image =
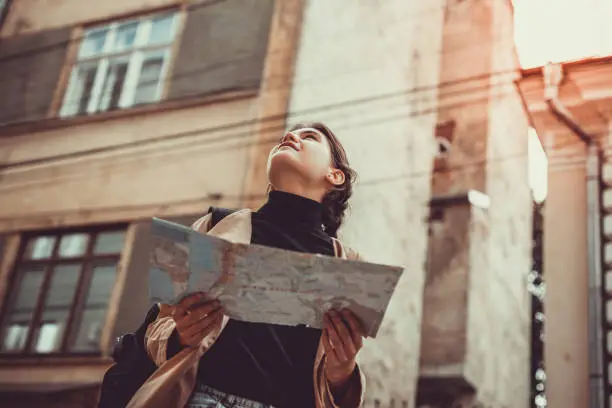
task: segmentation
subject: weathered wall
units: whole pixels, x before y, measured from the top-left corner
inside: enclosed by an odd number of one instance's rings
[[[492,75],[488,107],[486,191],[491,201],[488,213],[488,231],[485,242],[489,261],[481,273],[482,279],[471,279],[471,291],[480,286],[484,297],[472,298],[469,309],[470,323],[469,332],[472,348],[468,350],[466,372],[481,384],[478,390],[478,400],[487,406],[498,407],[527,407],[529,402],[529,380],[530,354],[530,298],[526,285],[531,266],[532,199],[528,178],[528,116],[523,107],[519,93],[513,82],[517,75],[518,63],[514,49],[513,14],[511,1],[492,1],[491,71]]]
[[[112,364],[112,359],[98,359],[86,358],[69,362],[64,358],[49,359],[46,364],[39,364],[33,359],[24,360],[19,364],[8,365],[4,363],[0,370],[0,398],[3,405],[5,401],[10,401],[10,396],[4,397],[1,393],[6,392],[24,392],[41,391],[44,396],[45,391],[69,388],[72,383],[76,387],[99,384],[104,374]],[[34,401],[38,398],[34,392],[31,397]],[[82,402],[86,402],[88,398],[84,396]]]
[[[171,9],[177,12],[176,24],[177,31],[166,71],[163,75],[159,100],[175,103],[233,91],[255,93],[261,85],[262,73],[267,55],[270,25],[275,7],[275,0],[227,0],[223,1],[190,2],[184,7]],[[86,27],[105,25],[111,22],[124,22],[142,15],[149,16],[153,13],[168,12],[154,8],[138,9],[139,13],[134,15],[133,4],[127,3],[120,14],[109,14],[106,20],[94,22],[87,19],[60,26],[34,31],[24,31],[2,39],[0,47],[0,69],[3,79],[0,83],[0,94],[12,96],[0,101],[0,125],[13,124],[8,130],[0,129],[0,133],[16,133],[15,125],[42,120],[62,114],[71,115],[76,112],[65,111],[65,88],[72,82],[70,72]],[[29,8],[13,12],[26,19],[39,10]]]
[[[98,20],[110,18],[117,15],[124,15],[128,13],[135,13],[161,7],[178,6],[183,2],[179,0],[117,0],[95,1],[65,0],[20,0],[12,2],[11,9],[0,32],[0,37],[22,34],[52,28],[86,23]]]
[[[101,222],[118,219],[143,218],[154,214],[163,215],[204,212],[210,203],[206,198],[208,193],[221,193],[235,196],[240,194],[246,169],[246,156],[252,126],[229,127],[225,130],[211,132],[211,128],[233,123],[241,123],[253,118],[256,100],[245,99],[237,101],[92,123],[49,131],[0,139],[0,149],[3,153],[1,165],[10,167],[2,169],[0,181],[0,229],[16,229],[33,226],[70,223],[65,217],[75,220],[80,216],[79,222]]]
[[[470,386],[465,370],[466,356],[469,343],[469,324],[472,317],[468,312],[468,306],[474,294],[469,285],[489,257],[481,256],[481,265],[473,265],[470,254],[478,247],[486,256],[485,243],[471,233],[475,221],[467,200],[470,189],[486,193],[486,172],[488,137],[488,104],[490,97],[490,88],[492,17],[491,1],[446,1],[440,69],[436,137],[447,141],[447,152],[436,158],[435,171],[431,176],[432,196],[432,223],[428,240],[428,259],[421,332],[419,401],[435,404],[442,403],[441,399],[451,400]],[[462,206],[456,206],[455,200],[440,200],[440,197],[464,197]],[[486,209],[482,223],[487,228]]]
[[[208,206],[238,207],[246,184],[248,158],[258,129],[256,119],[272,114],[284,117],[291,76],[285,66],[293,55],[295,34],[299,32],[300,0],[275,1],[271,38],[275,39],[266,56],[265,84],[255,98],[255,90],[219,96],[223,101],[195,105],[154,107],[148,112],[121,112],[89,119],[53,130],[32,132],[0,137],[0,234],[29,229],[120,221],[134,222],[154,216],[169,218],[187,214],[196,215],[207,210]],[[15,392],[14,384],[23,384],[24,389],[56,383],[97,383],[110,364],[109,359],[53,360],[40,365],[31,360],[22,364],[6,365],[0,372],[0,383]],[[103,4],[85,4],[33,1],[25,1],[12,13],[13,19],[19,11],[37,24],[33,31],[60,25],[83,23],[88,20],[154,7],[162,2],[107,2]],[[113,335],[134,329],[134,322],[140,321],[147,300],[137,275],[132,274],[127,280],[116,324],[109,328]],[[141,270],[147,232],[145,227],[138,230],[129,268]],[[6,288],[10,266],[7,262],[0,272],[0,289]],[[90,395],[75,392],[83,406],[91,406],[95,402]],[[68,406],[72,396],[57,394],[52,402]],[[38,401],[36,395],[30,395],[21,405],[34,406]],[[124,311],[125,307],[134,309],[133,300],[137,301],[139,310]],[[223,196],[219,200],[209,194]]]
[[[359,359],[367,377],[367,406],[378,400],[381,406],[413,406],[418,371],[419,335],[427,227],[427,204],[430,193],[429,179],[432,163],[440,44],[444,1],[417,1],[393,0],[382,3],[374,1],[351,2],[351,8],[344,2],[310,1],[306,7],[291,99],[289,123],[302,119],[322,121],[331,127],[341,140],[359,177],[351,203],[350,216],[340,235],[346,242],[360,251],[367,260],[405,266],[405,271],[390,305],[378,339],[367,341]]]
[[[529,404],[529,300],[525,279],[530,269],[531,253],[530,239],[532,206],[527,174],[527,116],[522,107],[520,96],[513,83],[518,70],[513,43],[512,5],[508,1],[461,1],[448,1],[445,21],[438,124],[439,136],[448,140],[450,147],[445,159],[436,161],[437,171],[432,179],[433,196],[463,194],[472,189],[486,193],[490,201],[489,209],[470,212],[449,208],[441,226],[434,227],[429,238],[430,256],[424,306],[421,359],[422,380],[428,387],[429,396],[423,395],[421,400],[435,401],[441,385],[451,382],[458,387],[473,387],[475,394],[463,401],[469,404],[481,403],[488,407],[520,407]],[[433,262],[432,256],[452,259]],[[458,388],[453,397],[466,391]]]

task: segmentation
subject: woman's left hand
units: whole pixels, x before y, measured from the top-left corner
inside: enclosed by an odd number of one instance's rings
[[[348,309],[344,309],[339,312],[334,310],[328,311],[324,317],[324,326],[322,336],[323,345],[327,356],[325,369],[327,378],[332,388],[332,391],[342,389],[348,382],[355,370],[356,366],[356,357],[363,344],[363,339],[365,332],[361,323],[357,317]]]

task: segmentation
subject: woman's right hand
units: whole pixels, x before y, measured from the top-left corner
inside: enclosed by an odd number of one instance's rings
[[[207,300],[205,294],[194,294],[185,298],[177,304],[173,318],[176,324],[176,329],[178,334],[180,345],[184,347],[196,347],[201,343],[202,339],[220,327],[224,316],[223,310],[218,300]]]

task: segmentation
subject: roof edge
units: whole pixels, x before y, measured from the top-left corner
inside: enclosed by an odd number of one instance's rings
[[[609,55],[601,57],[593,57],[565,62],[561,63],[564,69],[569,69],[583,66],[603,64],[612,64],[612,55]],[[543,76],[543,66],[539,66],[535,67],[521,70],[521,77],[524,78],[532,76]]]

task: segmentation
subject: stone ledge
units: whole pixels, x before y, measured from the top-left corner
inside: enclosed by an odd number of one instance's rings
[[[456,376],[452,375],[446,376],[436,376],[420,375],[418,382],[418,392],[416,398],[416,406],[449,406],[460,397],[475,393],[475,388],[461,376]]]
[[[481,384],[475,383],[481,377],[472,375],[469,370],[472,365],[472,360],[481,356],[469,352],[477,347],[472,331],[473,326],[471,308],[475,296],[480,299],[480,294],[475,292],[471,283],[486,265],[485,247],[489,220],[487,215],[490,202],[488,195],[475,190],[469,190],[464,192],[434,197],[430,202],[430,219],[427,263],[424,296],[418,398],[420,404],[441,404],[448,407],[454,401],[477,390]],[[484,264],[481,258],[485,258]]]

